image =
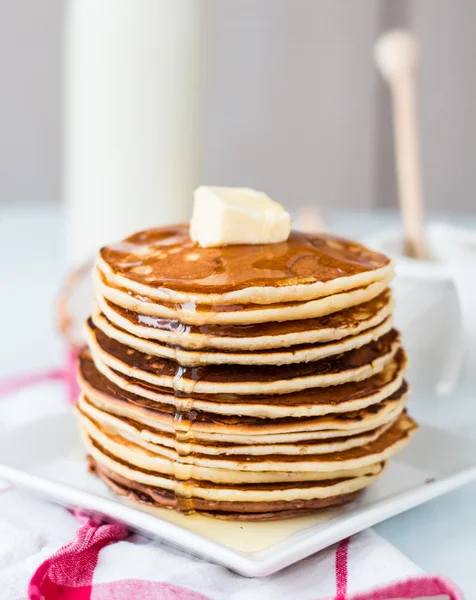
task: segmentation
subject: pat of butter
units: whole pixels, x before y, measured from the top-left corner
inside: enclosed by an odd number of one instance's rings
[[[291,217],[280,204],[270,199],[265,193],[251,189],[243,188],[210,187],[202,186],[195,190],[194,199],[193,215],[190,225],[190,237],[202,247],[214,247],[239,244],[269,244],[283,241],[288,238],[291,228]]]

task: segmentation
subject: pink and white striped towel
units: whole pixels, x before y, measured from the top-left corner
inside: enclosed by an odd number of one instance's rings
[[[322,599],[373,600],[415,598],[462,600],[462,594],[445,578],[428,576],[387,542],[372,532],[367,531],[304,560],[272,576],[261,579],[246,579],[228,570],[159,543],[131,535],[121,525],[99,524],[87,518],[78,518],[64,509],[6,487],[0,498],[0,599],[5,600],[217,600],[315,600]]]
[[[368,530],[302,561],[272,576],[261,579],[246,579],[228,570],[159,543],[132,535],[122,526],[97,523],[15,489],[0,481],[0,600],[293,600],[376,600],[405,599],[462,600],[463,596],[453,584],[441,577],[426,575],[385,540]],[[38,387],[32,396],[32,388],[3,398],[0,408],[0,422],[3,427],[13,426],[65,409],[64,397],[55,381],[63,378],[68,388],[72,388],[68,368],[64,374],[53,373],[25,380],[31,383],[47,379],[51,382]],[[20,387],[17,380],[11,380],[4,385],[3,391],[11,392]]]

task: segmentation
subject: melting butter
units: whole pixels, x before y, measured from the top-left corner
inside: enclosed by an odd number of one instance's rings
[[[190,226],[190,237],[202,247],[215,247],[240,244],[268,244],[281,242],[288,239],[291,228],[291,220],[290,216],[279,203],[275,202],[262,192],[247,188],[207,187],[202,185],[194,192],[194,201],[193,214]]]

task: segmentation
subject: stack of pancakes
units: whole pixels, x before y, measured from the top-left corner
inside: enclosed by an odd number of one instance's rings
[[[91,469],[115,491],[142,503],[231,519],[254,520],[286,518],[349,502],[382,474],[387,459],[406,445],[415,426],[404,410],[409,388],[403,378],[407,363],[398,332],[392,327],[392,297],[388,286],[393,270],[391,260],[358,244],[330,236],[292,232],[287,241],[274,244],[203,248],[191,241],[186,224],[144,231],[100,251],[94,271],[96,306],[86,326],[89,347],[81,354],[79,376],[82,393],[76,405]]]

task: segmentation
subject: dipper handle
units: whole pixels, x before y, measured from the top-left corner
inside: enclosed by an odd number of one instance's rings
[[[409,31],[393,30],[383,34],[375,43],[374,52],[376,63],[382,75],[388,82],[391,89],[396,167],[400,206],[405,230],[408,255],[421,259],[427,258],[423,221],[423,201],[421,177],[419,130],[416,106],[416,82],[420,61],[420,46],[416,38]]]

